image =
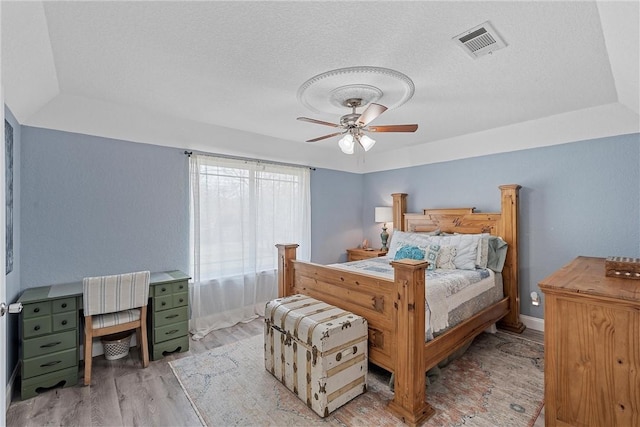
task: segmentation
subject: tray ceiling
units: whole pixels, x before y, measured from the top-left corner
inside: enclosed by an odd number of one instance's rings
[[[638,131],[638,2],[558,2],[221,2],[3,2],[2,6],[2,77],[7,105],[22,124],[224,154],[251,156],[358,172],[383,169]],[[332,129],[294,120],[302,115],[336,123],[340,114],[320,114],[305,107],[296,97],[299,87],[310,78],[325,71],[352,66],[388,67],[409,76],[416,86],[412,100],[386,112],[372,124],[419,123],[416,134],[376,134],[377,144],[366,156],[345,157],[337,147],[337,137],[312,145],[303,141]],[[454,37],[488,20],[508,46],[474,60],[456,44]],[[554,133],[536,138],[522,130],[535,133],[552,127]]]

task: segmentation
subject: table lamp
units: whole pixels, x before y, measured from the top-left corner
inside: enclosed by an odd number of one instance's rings
[[[389,235],[387,231],[386,223],[393,221],[393,216],[392,207],[375,207],[375,222],[379,223],[383,223],[382,231],[381,236],[382,244],[381,251],[388,251],[387,242]]]

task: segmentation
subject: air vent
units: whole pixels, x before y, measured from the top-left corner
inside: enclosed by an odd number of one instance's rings
[[[453,38],[454,41],[468,54],[474,59],[505,47],[507,45],[488,21],[463,33]]]

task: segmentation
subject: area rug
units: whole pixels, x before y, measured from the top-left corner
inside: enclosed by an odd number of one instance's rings
[[[393,395],[388,386],[390,373],[371,365],[369,371],[367,392],[322,419],[264,369],[263,336],[257,336],[195,355],[170,362],[170,366],[204,425],[217,426],[380,426],[404,425],[384,408]],[[495,334],[482,333],[462,356],[441,369],[440,375],[427,386],[427,401],[436,409],[436,414],[423,425],[430,426],[532,426],[543,406],[543,345],[505,333],[499,332]]]

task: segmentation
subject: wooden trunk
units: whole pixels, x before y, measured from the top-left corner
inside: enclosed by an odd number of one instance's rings
[[[277,299],[267,303],[265,314],[265,368],[301,399],[315,412],[322,417],[326,417],[334,410],[366,391],[367,371],[367,321],[361,317],[318,300],[302,295],[295,295],[290,297]]]

